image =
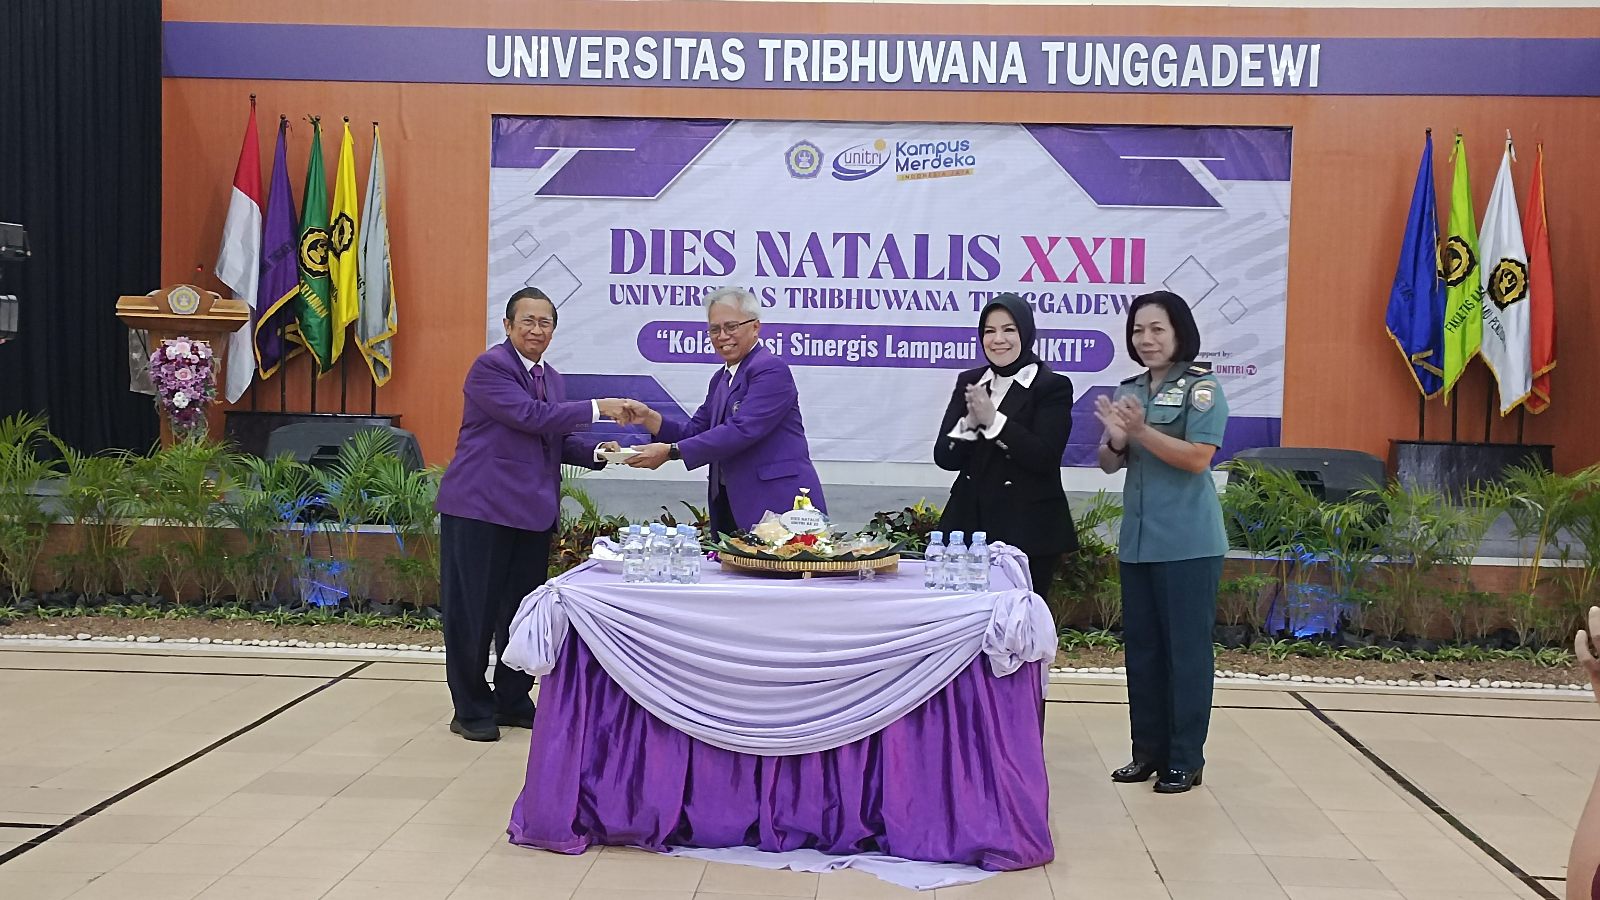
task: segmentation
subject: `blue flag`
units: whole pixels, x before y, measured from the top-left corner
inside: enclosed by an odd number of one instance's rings
[[[1445,290],[1438,262],[1438,228],[1433,175],[1431,132],[1427,137],[1415,184],[1397,268],[1386,312],[1386,329],[1403,355],[1423,396],[1431,398],[1443,390]]]

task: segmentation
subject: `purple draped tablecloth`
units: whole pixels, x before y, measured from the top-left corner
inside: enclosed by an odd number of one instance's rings
[[[789,756],[757,756],[717,748],[669,727],[642,709],[599,665],[577,632],[568,635],[553,670],[541,681],[525,786],[515,805],[508,831],[513,843],[576,855],[594,844],[635,846],[658,851],[674,846],[713,848],[748,846],[771,851],[812,849],[832,854],[875,852],[907,859],[968,864],[991,870],[1016,870],[1044,864],[1054,857],[1047,820],[1048,786],[1042,750],[1041,662],[1026,663],[1010,677],[996,677],[981,654],[929,700],[870,736],[832,749]]]

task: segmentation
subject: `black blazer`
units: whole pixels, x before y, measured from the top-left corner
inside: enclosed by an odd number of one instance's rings
[[[1078,549],[1077,536],[1060,478],[1061,461],[1070,433],[1074,392],[1070,380],[1042,364],[1028,389],[1013,381],[998,409],[1007,419],[996,439],[960,440],[947,436],[966,413],[965,388],[983,376],[986,367],[960,373],[936,440],[934,458],[939,468],[959,472],[940,522],[941,530],[967,532],[986,531],[989,541],[1004,541],[1033,556],[1057,554]]]

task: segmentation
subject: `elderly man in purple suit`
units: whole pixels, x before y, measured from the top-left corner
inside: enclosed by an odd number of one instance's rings
[[[511,620],[522,598],[546,580],[552,530],[558,520],[560,471],[562,462],[599,469],[595,445],[580,443],[572,434],[604,416],[630,422],[627,401],[617,399],[566,401],[563,376],[541,361],[557,326],[557,311],[548,296],[534,287],[515,292],[507,303],[504,324],[507,340],[477,357],[464,383],[464,410],[455,455],[441,482],[436,508],[441,515],[441,595],[448,683],[455,711],[450,730],[471,741],[497,741],[500,726],[531,728],[535,708],[530,696],[533,678],[496,661],[493,688],[485,679],[490,643],[503,655]]]
[[[639,453],[627,461],[630,466],[654,469],[670,459],[680,459],[690,469],[709,466],[710,527],[717,533],[731,534],[755,526],[767,510],[781,513],[791,508],[800,488],[808,488],[813,505],[825,512],[825,503],[805,435],[795,382],[788,365],[759,342],[761,301],[744,288],[726,287],[710,293],[705,300],[711,343],[724,364],[710,378],[706,400],[687,423],[664,422],[659,413],[633,401],[628,401],[628,419],[646,426],[659,441],[636,448]]]

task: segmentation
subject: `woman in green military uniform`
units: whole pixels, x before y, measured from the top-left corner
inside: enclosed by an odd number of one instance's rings
[[[1126,468],[1119,553],[1133,760],[1111,774],[1115,782],[1143,782],[1157,774],[1156,792],[1181,793],[1201,783],[1215,672],[1212,639],[1217,592],[1227,543],[1218,496],[1209,470],[1223,438],[1229,409],[1209,363],[1196,363],[1202,343],[1189,306],[1175,293],[1160,291],[1139,296],[1130,306],[1127,324],[1127,352],[1148,370],[1121,383],[1112,398],[1098,397],[1095,414],[1106,430],[1097,460],[1107,474]]]

